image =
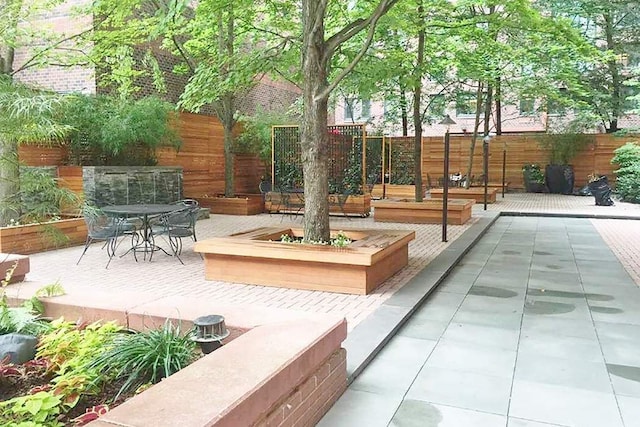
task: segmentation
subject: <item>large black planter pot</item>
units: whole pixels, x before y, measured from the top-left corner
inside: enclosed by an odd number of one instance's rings
[[[573,193],[574,182],[575,178],[573,168],[569,165],[547,165],[545,171],[545,179],[546,185],[550,193],[568,195]]]

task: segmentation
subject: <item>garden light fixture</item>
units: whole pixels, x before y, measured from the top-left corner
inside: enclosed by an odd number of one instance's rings
[[[484,189],[483,210],[487,211],[488,189],[488,166],[489,148],[489,144],[491,136],[488,134],[483,137],[483,173],[484,183],[483,181]]]
[[[452,125],[457,123],[447,114],[439,124],[446,126],[446,131],[444,137],[444,155],[443,188],[442,224],[442,242],[447,242],[447,220],[448,198],[449,170],[449,148],[450,142],[449,138],[450,134],[449,132],[451,124]]]
[[[221,346],[221,341],[229,336],[230,332],[225,325],[224,317],[220,315],[209,315],[205,316],[199,317],[194,320],[195,335],[192,339],[199,344],[203,353],[207,355]]]

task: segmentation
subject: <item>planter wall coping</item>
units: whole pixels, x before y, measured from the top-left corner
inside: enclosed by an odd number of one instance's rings
[[[386,199],[373,202],[373,208],[403,208],[421,210],[429,210],[442,209],[443,202],[442,199],[425,199],[421,202],[417,202],[412,199]],[[447,210],[463,210],[475,204],[475,200],[471,199],[448,199],[448,206]]]
[[[352,244],[345,248],[339,248],[328,245],[322,245],[291,243],[285,243],[276,241],[282,234],[289,233],[296,235],[302,235],[302,229],[287,227],[264,227],[244,232],[225,237],[218,237],[196,242],[194,246],[194,251],[207,254],[228,255],[289,260],[293,260],[369,266],[385,252],[389,249],[408,244],[411,240],[415,239],[415,231],[399,230],[360,229],[356,230],[342,229],[348,236],[355,240]]]

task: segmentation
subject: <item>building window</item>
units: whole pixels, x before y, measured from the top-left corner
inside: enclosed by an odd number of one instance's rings
[[[523,116],[533,115],[535,112],[535,100],[533,99],[522,99],[520,100],[519,109],[520,115]]]
[[[362,100],[361,103],[361,112],[360,117],[364,118],[368,118],[370,117],[371,109],[371,101],[367,99],[368,100]]]
[[[356,100],[352,98],[345,98],[344,103],[344,119],[347,120],[352,120],[354,117],[354,105]]]
[[[363,100],[358,98],[344,98],[344,120],[349,120],[353,121],[363,119],[368,119],[371,114],[371,101],[367,99]]]
[[[456,101],[456,116],[475,116],[476,112],[476,95],[472,93],[462,93],[457,96]],[[480,114],[483,115],[484,106],[481,106]]]
[[[565,110],[561,103],[557,100],[551,99],[549,99],[547,103],[547,114],[550,115],[561,115],[565,113]]]

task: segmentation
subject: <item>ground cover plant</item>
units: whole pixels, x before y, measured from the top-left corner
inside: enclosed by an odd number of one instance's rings
[[[151,385],[176,372],[196,359],[195,343],[190,339],[190,333],[184,334],[169,321],[160,329],[134,333],[126,332],[114,322],[74,323],[59,319],[51,322],[50,330],[40,335],[35,359],[21,365],[16,365],[1,361],[0,366],[0,425],[7,426],[53,427],[71,425],[84,425]]]

